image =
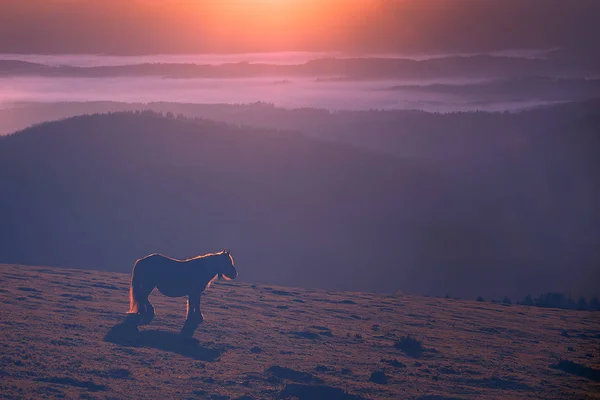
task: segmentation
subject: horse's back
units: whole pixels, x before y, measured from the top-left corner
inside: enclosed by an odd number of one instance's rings
[[[177,263],[177,261],[170,258],[157,253],[154,253],[137,260],[134,265],[133,272],[134,274],[148,272],[152,271],[156,272],[162,268],[167,267],[171,264]]]
[[[163,255],[159,253],[153,253],[137,260],[136,264],[140,263],[147,264],[167,264],[174,263],[174,264],[179,262],[180,261]]]
[[[159,253],[152,253],[137,260],[136,263],[144,262],[145,263],[152,261],[154,261],[164,259],[171,259]]]
[[[194,269],[189,267],[189,263],[184,262],[155,253],[142,258],[135,262],[133,273],[133,280],[140,282],[148,287],[157,287],[161,293],[169,297],[179,297],[187,295],[194,288],[196,279],[195,278]]]

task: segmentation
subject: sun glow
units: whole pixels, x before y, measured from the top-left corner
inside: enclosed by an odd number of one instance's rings
[[[305,44],[310,43],[321,42],[326,46],[327,42],[344,34],[346,29],[360,21],[370,9],[366,4],[372,2],[361,0],[230,0],[226,1],[199,1],[198,5],[204,18],[208,35],[221,41],[233,41],[242,46],[247,45],[259,46],[268,49],[286,45],[294,47],[301,47]]]
[[[378,8],[379,0],[111,0],[39,0],[39,6],[30,10],[29,1],[9,0],[0,1],[10,1],[17,15],[30,15],[31,25],[41,32],[53,26],[61,19],[72,21],[71,27],[82,34],[86,39],[85,43],[91,43],[109,53],[129,52],[147,54],[166,49],[173,53],[188,52],[192,49],[205,53],[267,52],[303,50],[339,50],[341,43],[349,42],[354,44],[360,35],[352,32],[362,32],[360,28],[369,24],[368,20]],[[40,34],[40,42],[48,42],[51,47],[85,49],[84,42],[65,34],[61,29],[57,35],[46,37]],[[16,31],[27,37],[31,33],[18,24],[6,32]],[[0,16],[0,35],[3,24],[9,26]]]

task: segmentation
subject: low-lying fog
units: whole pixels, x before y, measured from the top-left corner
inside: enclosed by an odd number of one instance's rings
[[[121,102],[249,103],[264,102],[287,108],[313,107],[333,110],[390,109],[417,109],[436,112],[468,111],[473,110],[496,111],[513,110],[552,103],[585,99],[600,93],[600,80],[572,71],[561,75],[560,64],[551,59],[552,51],[540,50],[519,50],[476,55],[457,54],[383,55],[355,58],[341,54],[302,52],[231,54],[121,56],[96,55],[62,55],[0,54],[0,108],[8,108],[15,103],[32,102],[112,101]],[[531,67],[530,62],[541,63],[542,70]],[[349,60],[346,64],[334,60]]]
[[[281,107],[292,108],[312,107],[336,110],[341,109],[353,110],[368,109],[418,109],[441,112],[464,111],[476,109],[494,111],[510,110],[550,103],[542,100],[504,101],[482,102],[449,93],[432,92],[420,92],[415,89],[390,89],[407,82],[389,81],[339,81],[317,82],[313,79],[300,78],[278,79],[273,78],[199,79],[172,79],[156,77],[63,78],[33,77],[0,78],[0,104],[4,109],[14,103],[23,102],[107,101],[126,102],[153,102],[157,101],[195,103],[238,103],[267,102]]]

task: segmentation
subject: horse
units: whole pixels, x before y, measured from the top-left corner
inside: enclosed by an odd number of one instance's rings
[[[156,288],[164,295],[170,297],[188,297],[187,306],[187,317],[181,332],[183,336],[192,336],[198,326],[204,319],[200,309],[200,296],[218,278],[229,280],[236,279],[237,273],[233,258],[229,250],[226,249],[220,252],[202,255],[183,260],[172,258],[156,253],[149,255],[137,260],[134,264],[131,278],[130,293],[130,307],[128,315],[136,315],[137,325],[148,325],[152,320],[156,311],[148,299],[149,294]]]

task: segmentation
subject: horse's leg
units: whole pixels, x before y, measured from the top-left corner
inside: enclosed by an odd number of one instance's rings
[[[200,312],[200,293],[194,293],[188,295],[187,311],[187,315],[186,320],[180,334],[192,337],[197,327],[203,320],[202,314]]]
[[[152,305],[149,301],[148,297],[154,288],[154,286],[145,285],[140,288],[139,293],[139,300],[140,307],[139,311],[141,318],[139,325],[146,325],[150,323],[154,317],[155,311]]]
[[[142,319],[141,317],[140,325],[146,325],[150,323],[153,319],[155,314],[155,310],[153,306],[149,301],[147,298],[144,304],[145,311],[142,314]]]
[[[200,308],[201,293],[194,297],[194,309],[193,311],[194,315],[194,319],[197,323],[198,324],[202,323],[204,320],[203,315]]]

